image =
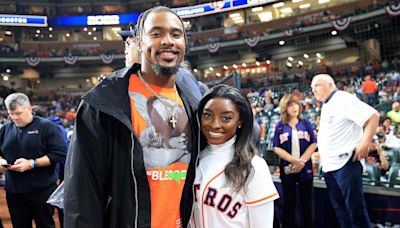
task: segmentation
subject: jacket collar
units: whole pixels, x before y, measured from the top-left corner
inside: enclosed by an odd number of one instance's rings
[[[112,116],[117,119],[125,125],[132,131],[130,100],[128,93],[129,79],[131,74],[137,72],[140,68],[140,64],[135,64],[133,65],[114,72],[83,96],[83,98],[87,103],[100,111]],[[190,106],[196,107],[201,97],[199,90],[194,90],[190,83],[193,83],[195,80],[189,71],[182,69],[180,69],[177,75],[176,84],[180,95],[184,97],[188,101]]]

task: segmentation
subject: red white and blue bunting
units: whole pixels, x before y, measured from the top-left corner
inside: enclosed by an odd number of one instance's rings
[[[251,48],[255,47],[258,43],[260,39],[260,37],[259,36],[255,36],[253,37],[245,38],[244,41],[247,45]]]
[[[39,64],[41,60],[41,58],[40,57],[30,56],[31,57],[26,57],[26,60],[29,65],[33,67],[37,66]]]
[[[214,43],[210,43],[206,46],[208,46],[208,49],[210,53],[214,53],[218,52],[220,46],[220,42],[212,42]]]
[[[386,7],[385,6],[386,13],[390,15],[391,16],[399,16],[400,14],[400,3],[396,3],[398,4],[393,4]]]
[[[64,56],[64,59],[65,63],[66,63],[70,65],[72,65],[76,63],[78,59],[78,56]]]
[[[341,31],[345,31],[343,30],[347,29],[351,22],[351,17],[347,17],[347,18],[340,19],[332,21],[333,26],[336,30]]]
[[[114,58],[114,54],[101,54],[100,56],[102,61],[104,64],[108,64],[112,63],[112,62]]]

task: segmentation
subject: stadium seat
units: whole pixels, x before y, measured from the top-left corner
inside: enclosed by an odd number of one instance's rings
[[[363,171],[363,182],[367,184],[377,186],[375,185],[380,185],[380,170],[378,166],[372,163],[366,163],[365,166],[366,169],[364,173]]]
[[[389,171],[389,175],[388,179],[389,183],[389,187],[394,187],[396,185],[400,185],[400,177],[399,172],[400,168],[400,164],[396,163],[394,163],[391,167]]]
[[[387,153],[388,157],[388,161],[390,165],[394,163],[400,163],[400,151],[397,149],[386,149],[385,152]]]

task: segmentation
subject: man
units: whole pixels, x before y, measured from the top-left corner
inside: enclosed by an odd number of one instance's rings
[[[321,110],[321,118],[317,141],[320,154],[322,169],[325,173],[325,179],[330,199],[336,213],[337,218],[341,227],[371,227],[363,194],[362,181],[362,174],[363,170],[361,162],[368,156],[368,147],[376,130],[379,119],[379,115],[377,111],[354,96],[346,92],[337,90],[334,80],[330,75],[324,74],[319,74],[314,77],[311,84],[314,95],[317,100],[324,103]]]
[[[362,83],[361,88],[367,102],[370,106],[374,106],[376,102],[376,94],[378,87],[376,83],[372,80],[370,75],[366,75],[368,76],[365,76],[365,81]]]
[[[392,109],[385,115],[390,118],[395,125],[398,126],[400,125],[400,103],[396,101],[392,105]]]
[[[125,66],[127,67],[132,65],[135,63],[139,63],[139,56],[140,54],[138,50],[137,41],[137,32],[134,23],[130,23],[129,26],[129,30],[122,30],[118,32],[119,34],[122,38],[125,44],[125,52],[124,50],[125,58]]]
[[[4,102],[11,120],[4,125],[0,131],[0,155],[5,159],[2,159],[0,171],[6,171],[6,198],[12,222],[14,228],[24,228],[32,226],[32,219],[35,220],[36,227],[55,227],[53,219],[53,208],[49,205],[45,203],[56,187],[57,176],[55,168],[55,164],[64,160],[66,152],[66,145],[57,126],[49,120],[36,116],[32,115],[32,108],[28,97],[22,93],[13,93],[8,96]]]
[[[140,52],[141,65],[135,64],[131,67],[114,72],[84,96],[77,114],[75,129],[71,142],[67,160],[64,184],[65,188],[64,202],[65,228],[82,227],[186,227],[191,213],[193,198],[192,186],[194,178],[194,170],[197,157],[198,128],[195,111],[201,95],[196,79],[189,74],[177,74],[186,50],[186,37],[182,20],[171,9],[164,7],[156,7],[148,10],[140,16],[138,24],[138,45]]]

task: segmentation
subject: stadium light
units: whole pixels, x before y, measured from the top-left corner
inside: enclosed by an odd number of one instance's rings
[[[319,5],[320,4],[324,4],[330,2],[330,0],[318,0]]]
[[[281,45],[281,46],[285,44],[285,41],[281,40],[280,42],[279,40],[279,45]]]
[[[278,8],[283,6],[286,4],[283,2],[278,2],[280,3],[276,3],[271,6],[274,8]]]
[[[309,3],[305,3],[307,4],[303,4],[298,7],[301,9],[305,9],[310,8],[311,4]]]
[[[194,73],[197,73],[199,71],[196,69],[197,68],[193,69]]]
[[[298,3],[304,1],[302,0],[292,0],[292,3]]]
[[[233,64],[233,68],[236,69],[239,67],[235,64]]]
[[[228,66],[224,65],[223,68],[224,70],[228,70],[230,68]]]
[[[280,12],[286,14],[292,13],[293,12],[292,8],[288,7],[280,9]]]
[[[230,18],[241,17],[241,14],[239,13],[231,13],[233,14],[229,14],[229,16]]]
[[[259,66],[260,66],[260,62],[258,61],[256,61],[256,65]]]
[[[290,61],[293,61],[295,59],[292,57],[288,57],[289,62]]]
[[[247,64],[246,63],[242,63],[243,68],[244,67],[247,67]]]
[[[268,11],[260,13],[259,12],[258,17],[259,17],[261,22],[267,22],[272,20],[273,18],[272,13],[271,11]]]
[[[39,29],[35,31],[37,32],[35,33],[40,34],[41,31]]]
[[[266,60],[266,62],[269,66],[270,62],[271,64],[270,60]]]
[[[260,7],[256,7],[251,9],[252,12],[259,12],[263,10],[263,8],[261,5]]]
[[[303,57],[307,59],[309,58],[309,55],[307,54],[303,54]]]
[[[48,29],[50,32],[54,30],[52,29],[54,28],[50,27]]]
[[[214,68],[212,67],[207,68],[210,70],[208,71],[214,71]]]
[[[9,79],[9,77],[7,76],[3,76],[3,80],[6,81],[10,80]]]
[[[331,33],[331,35],[335,36],[336,34],[337,36],[337,31],[335,30],[334,29]]]

